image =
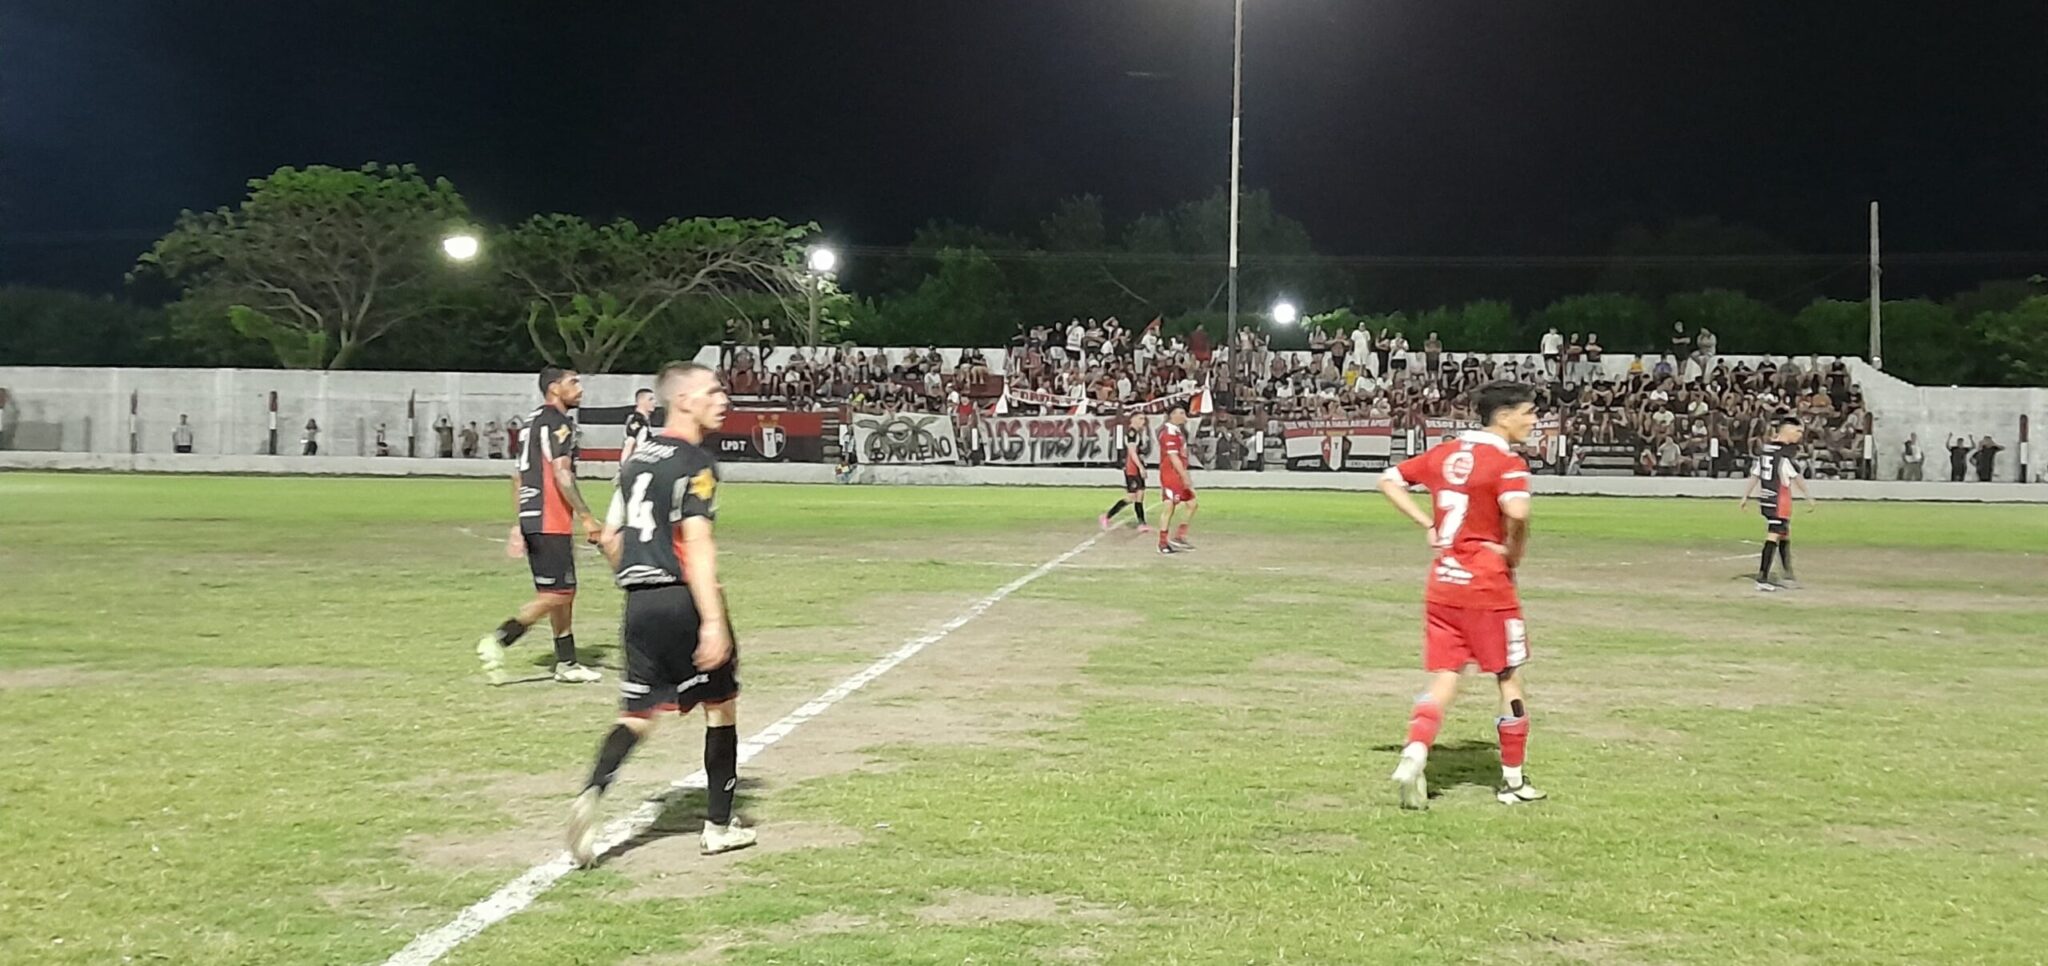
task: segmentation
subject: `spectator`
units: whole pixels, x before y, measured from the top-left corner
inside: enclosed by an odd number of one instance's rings
[[[1580,381],[1586,381],[1599,378],[1603,371],[1602,361],[1603,349],[1599,342],[1599,336],[1595,333],[1589,333],[1586,340],[1584,365],[1585,374]]]
[[[454,439],[455,433],[453,424],[449,417],[444,413],[436,421],[433,426],[437,442],[437,455],[441,458],[452,458],[454,454]]]
[[[191,454],[193,450],[194,435],[188,420],[188,415],[180,413],[179,422],[173,431],[173,448],[175,453],[184,454]]]
[[[732,367],[735,352],[740,340],[738,322],[732,318],[728,318],[723,322],[719,360],[719,368],[728,369]]]
[[[1632,377],[1638,377],[1646,375],[1642,353],[1636,353],[1632,359],[1628,369],[1628,375]]]
[[[1579,333],[1573,333],[1568,340],[1564,352],[1564,364],[1565,380],[1572,382],[1584,382],[1582,367],[1584,352]]]
[[[478,454],[479,434],[476,422],[470,421],[461,432],[461,455],[465,458],[476,458]]]
[[[309,418],[305,425],[301,443],[303,456],[313,456],[318,454],[319,448],[318,442],[319,428],[316,420]]]
[[[1540,339],[1539,350],[1545,368],[1562,380],[1565,374],[1559,367],[1562,357],[1564,341],[1557,328],[1551,327]]]
[[[499,425],[494,419],[486,423],[483,430],[484,443],[490,459],[500,459],[504,458],[503,438]]]
[[[1917,434],[1910,434],[1902,447],[1901,464],[1898,473],[1898,479],[1902,480],[1919,481],[1923,479],[1923,467],[1925,455],[1917,444]]]
[[[505,424],[506,454],[516,459],[518,451],[522,424],[519,416],[515,415],[508,418]]]
[[[1431,331],[1423,344],[1424,362],[1423,371],[1433,378],[1438,377],[1443,348],[1437,332]]]
[[[1389,364],[1393,372],[1405,375],[1409,365],[1410,344],[1402,333],[1395,332],[1390,340],[1389,351]]]
[[[1718,337],[1702,325],[1696,336],[1694,358],[1703,377],[1714,367],[1718,346]]]
[[[1679,321],[1673,324],[1670,340],[1670,354],[1673,359],[1681,359],[1688,358],[1692,352],[1693,340],[1686,334],[1683,322]]]
[[[1967,477],[1967,468],[1974,440],[1965,437],[1949,436],[1945,442],[1945,447],[1949,452],[1951,464],[1951,482],[1964,482]]]
[[[390,457],[390,449],[387,437],[386,423],[379,423],[376,428],[374,438],[374,455],[378,457]]]
[[[1995,443],[1990,435],[1982,438],[1972,456],[1980,483],[1993,481],[1996,455],[2005,448]]]

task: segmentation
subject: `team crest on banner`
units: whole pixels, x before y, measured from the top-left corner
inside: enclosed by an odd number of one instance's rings
[[[1333,434],[1324,435],[1321,449],[1324,462],[1329,470],[1340,470],[1344,468],[1345,461],[1349,454],[1351,446],[1348,436]]]
[[[778,459],[787,447],[787,433],[773,416],[764,416],[757,423],[751,435],[754,446],[761,458],[771,460]]]

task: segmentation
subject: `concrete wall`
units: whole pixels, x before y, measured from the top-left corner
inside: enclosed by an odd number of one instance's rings
[[[510,471],[505,463],[491,461],[352,457],[0,452],[0,473],[11,470],[308,475],[501,477]],[[1112,490],[1119,484],[1109,469],[925,466],[863,466],[856,470],[856,484],[1057,486]],[[2040,484],[1855,481],[1815,482],[1815,494],[1825,500],[1937,501],[1999,503],[2048,503],[2048,487]],[[1531,480],[1540,494],[1658,497],[1734,498],[1741,493],[1741,480],[1537,476]],[[1376,488],[1377,474],[1197,471],[1197,485],[1203,490],[1328,490],[1365,492]],[[732,463],[722,467],[728,481],[742,483],[832,483],[833,467],[823,464]],[[617,464],[584,463],[578,467],[585,478],[610,479]]]
[[[280,452],[295,453],[307,418],[319,421],[323,456],[370,456],[377,423],[385,423],[394,453],[405,454],[407,398],[417,393],[417,431],[421,453],[433,453],[432,423],[444,413],[460,426],[527,415],[539,402],[534,375],[522,373],[435,373],[275,370],[128,369],[0,366],[0,387],[10,391],[0,449],[126,454],[129,450],[129,395],[136,393],[140,409],[133,421],[140,453],[170,453],[172,431],[180,413],[190,414],[197,454],[261,454],[267,435],[267,394],[278,392]],[[1946,477],[1947,461],[1940,447],[1945,434],[1990,435],[2008,446],[1997,462],[1997,479],[2013,481],[2019,463],[2018,426],[2022,413],[2048,429],[2048,389],[1913,387],[1852,358],[1850,366],[1875,416],[1879,477],[1895,477],[1901,444],[1909,433],[1917,434],[1928,456],[1927,475]],[[585,376],[587,404],[628,405],[634,390],[649,383],[647,374]],[[1601,366],[1610,373],[1626,373],[1628,358],[1609,356]],[[2041,479],[2048,458],[2035,457],[2032,472]]]
[[[204,369],[145,369],[0,367],[0,387],[9,390],[3,446],[7,449],[127,454],[130,447],[129,394],[136,394],[138,411],[133,420],[140,453],[172,453],[172,432],[181,413],[189,415],[194,434],[194,454],[262,454],[268,434],[268,394],[278,392],[279,453],[296,453],[308,418],[318,421],[322,455],[372,456],[376,425],[384,422],[393,453],[405,454],[407,400],[417,393],[417,429],[421,454],[434,452],[432,423],[444,413],[460,427],[527,416],[539,403],[536,374]],[[586,405],[629,405],[634,390],[649,384],[650,377],[639,375],[585,376]]]

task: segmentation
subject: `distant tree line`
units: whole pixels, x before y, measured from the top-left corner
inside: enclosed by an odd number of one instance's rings
[[[844,255],[846,289],[804,271],[805,249],[821,239],[818,226],[764,218],[686,218],[651,226],[546,213],[506,228],[480,226],[453,185],[398,164],[283,169],[253,181],[239,205],[186,214],[137,261],[126,301],[24,286],[0,289],[0,364],[523,370],[550,361],[589,371],[642,371],[721,339],[730,318],[786,344],[801,341],[814,296],[827,341],[906,345],[1005,345],[1021,325],[1075,318],[1164,319],[1168,331],[1224,333],[1228,198],[1221,192],[1162,211],[1118,218],[1095,196],[1064,199],[1031,224],[1000,229],[948,222],[930,223],[902,248],[855,248]],[[1675,324],[1717,332],[1723,352],[1866,354],[1868,303],[1836,296],[1849,268],[1804,257],[1761,232],[1707,218],[1621,232],[1605,257],[1527,264],[1512,258],[1413,260],[1319,256],[1305,228],[1254,190],[1241,205],[1240,325],[1266,327],[1265,308],[1283,295],[1307,309],[1309,325],[1400,330],[1416,343],[1433,331],[1453,350],[1532,351],[1544,330],[1597,334],[1609,352],[1658,351]],[[2039,275],[1983,281],[1944,299],[1888,300],[1883,307],[1886,369],[1920,384],[2039,384],[2048,379],[2048,283]],[[459,263],[442,251],[442,239],[461,232],[481,238],[478,258]],[[1290,329],[1272,333],[1282,347],[1306,338]]]

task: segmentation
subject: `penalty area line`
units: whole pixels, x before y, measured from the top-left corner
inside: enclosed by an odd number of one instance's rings
[[[937,628],[908,641],[742,742],[738,750],[738,763],[743,764],[892,669],[976,619],[999,602],[1093,547],[1103,536],[1098,532],[1070,549],[989,593]],[[493,925],[525,909],[576,867],[566,851],[533,867],[435,929],[422,933],[386,960],[384,966],[428,966]],[[597,851],[601,858],[650,827],[666,805],[666,793],[647,800],[628,815],[605,825],[598,838]],[[705,773],[700,769],[671,783],[669,791],[705,788]]]

